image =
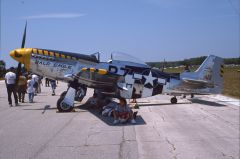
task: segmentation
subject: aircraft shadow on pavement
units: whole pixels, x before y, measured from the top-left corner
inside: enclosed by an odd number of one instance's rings
[[[114,126],[116,126],[111,123],[113,123],[113,117],[106,117],[101,115],[101,111],[98,109],[93,109],[88,107],[88,105],[84,104],[76,106],[75,105],[75,109],[79,109],[82,111],[68,112],[69,113],[78,113],[85,112],[87,111],[91,113],[97,117],[102,121],[110,126]],[[36,109],[31,108],[27,109],[22,109],[25,110],[32,110],[43,111],[40,113],[44,114],[46,111],[51,110],[57,110],[57,108],[55,107],[51,107],[50,105],[46,105],[42,108],[34,108]],[[139,113],[136,118],[136,121],[137,123],[133,125],[145,125],[146,123]],[[121,124],[115,125],[118,126],[129,126],[133,124],[127,123],[123,124]]]
[[[97,117],[102,121],[108,125],[111,126],[131,126],[134,124],[130,124],[130,122],[125,123],[121,124],[113,125],[113,119],[114,121],[113,117],[103,116],[102,117],[101,110],[97,109],[89,108],[88,105],[84,104],[81,105],[79,105],[75,107],[81,110],[85,110],[88,111]],[[142,116],[138,114],[136,118],[136,124],[133,125],[145,125],[146,123],[142,117],[140,117]]]
[[[204,100],[195,98],[191,99],[189,99],[192,103],[203,104],[204,105],[218,107],[225,107],[226,105],[211,101]]]

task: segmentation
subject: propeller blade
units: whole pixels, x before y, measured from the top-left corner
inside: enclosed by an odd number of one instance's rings
[[[16,85],[18,83],[21,70],[22,67],[20,66],[22,65],[19,61],[16,74]]]
[[[27,21],[26,22],[24,32],[22,42],[21,48],[24,48],[25,46],[26,35]]]
[[[16,83],[18,83],[19,79],[19,77],[22,67],[21,68],[22,65],[19,61],[16,74]],[[24,48],[25,46],[26,36],[27,22],[26,20],[26,22],[24,32],[22,42],[21,48]]]

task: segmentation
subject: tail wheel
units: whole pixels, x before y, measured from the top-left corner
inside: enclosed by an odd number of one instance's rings
[[[177,98],[176,97],[172,97],[171,99],[171,103],[174,104],[178,103],[177,102]]]
[[[57,108],[59,112],[71,112],[73,110],[73,106],[71,106],[63,102],[65,96],[65,94],[62,98],[61,95],[57,102]],[[63,91],[62,95],[64,93]]]

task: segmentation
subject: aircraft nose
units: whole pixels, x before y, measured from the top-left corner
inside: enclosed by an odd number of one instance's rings
[[[32,50],[33,49],[25,48],[20,48],[22,49],[17,49],[13,50],[10,52],[10,56],[15,60],[19,62],[24,64],[26,68],[29,67],[30,61],[30,57]]]
[[[10,55],[13,59],[15,57],[14,54],[15,54],[15,50],[12,50],[10,53]]]

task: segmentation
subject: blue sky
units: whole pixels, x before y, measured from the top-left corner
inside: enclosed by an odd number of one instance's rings
[[[31,47],[52,49],[75,52],[86,54],[98,52],[102,52],[102,59],[107,59],[111,52],[118,51],[130,54],[144,61],[181,60],[187,58],[212,54],[224,57],[238,57],[240,52],[239,39],[240,34],[239,17],[240,15],[239,0],[137,0],[1,0],[1,43],[0,58],[6,61],[8,67],[17,63],[8,56],[11,49],[20,48],[25,22],[28,18],[28,23],[26,47]]]

